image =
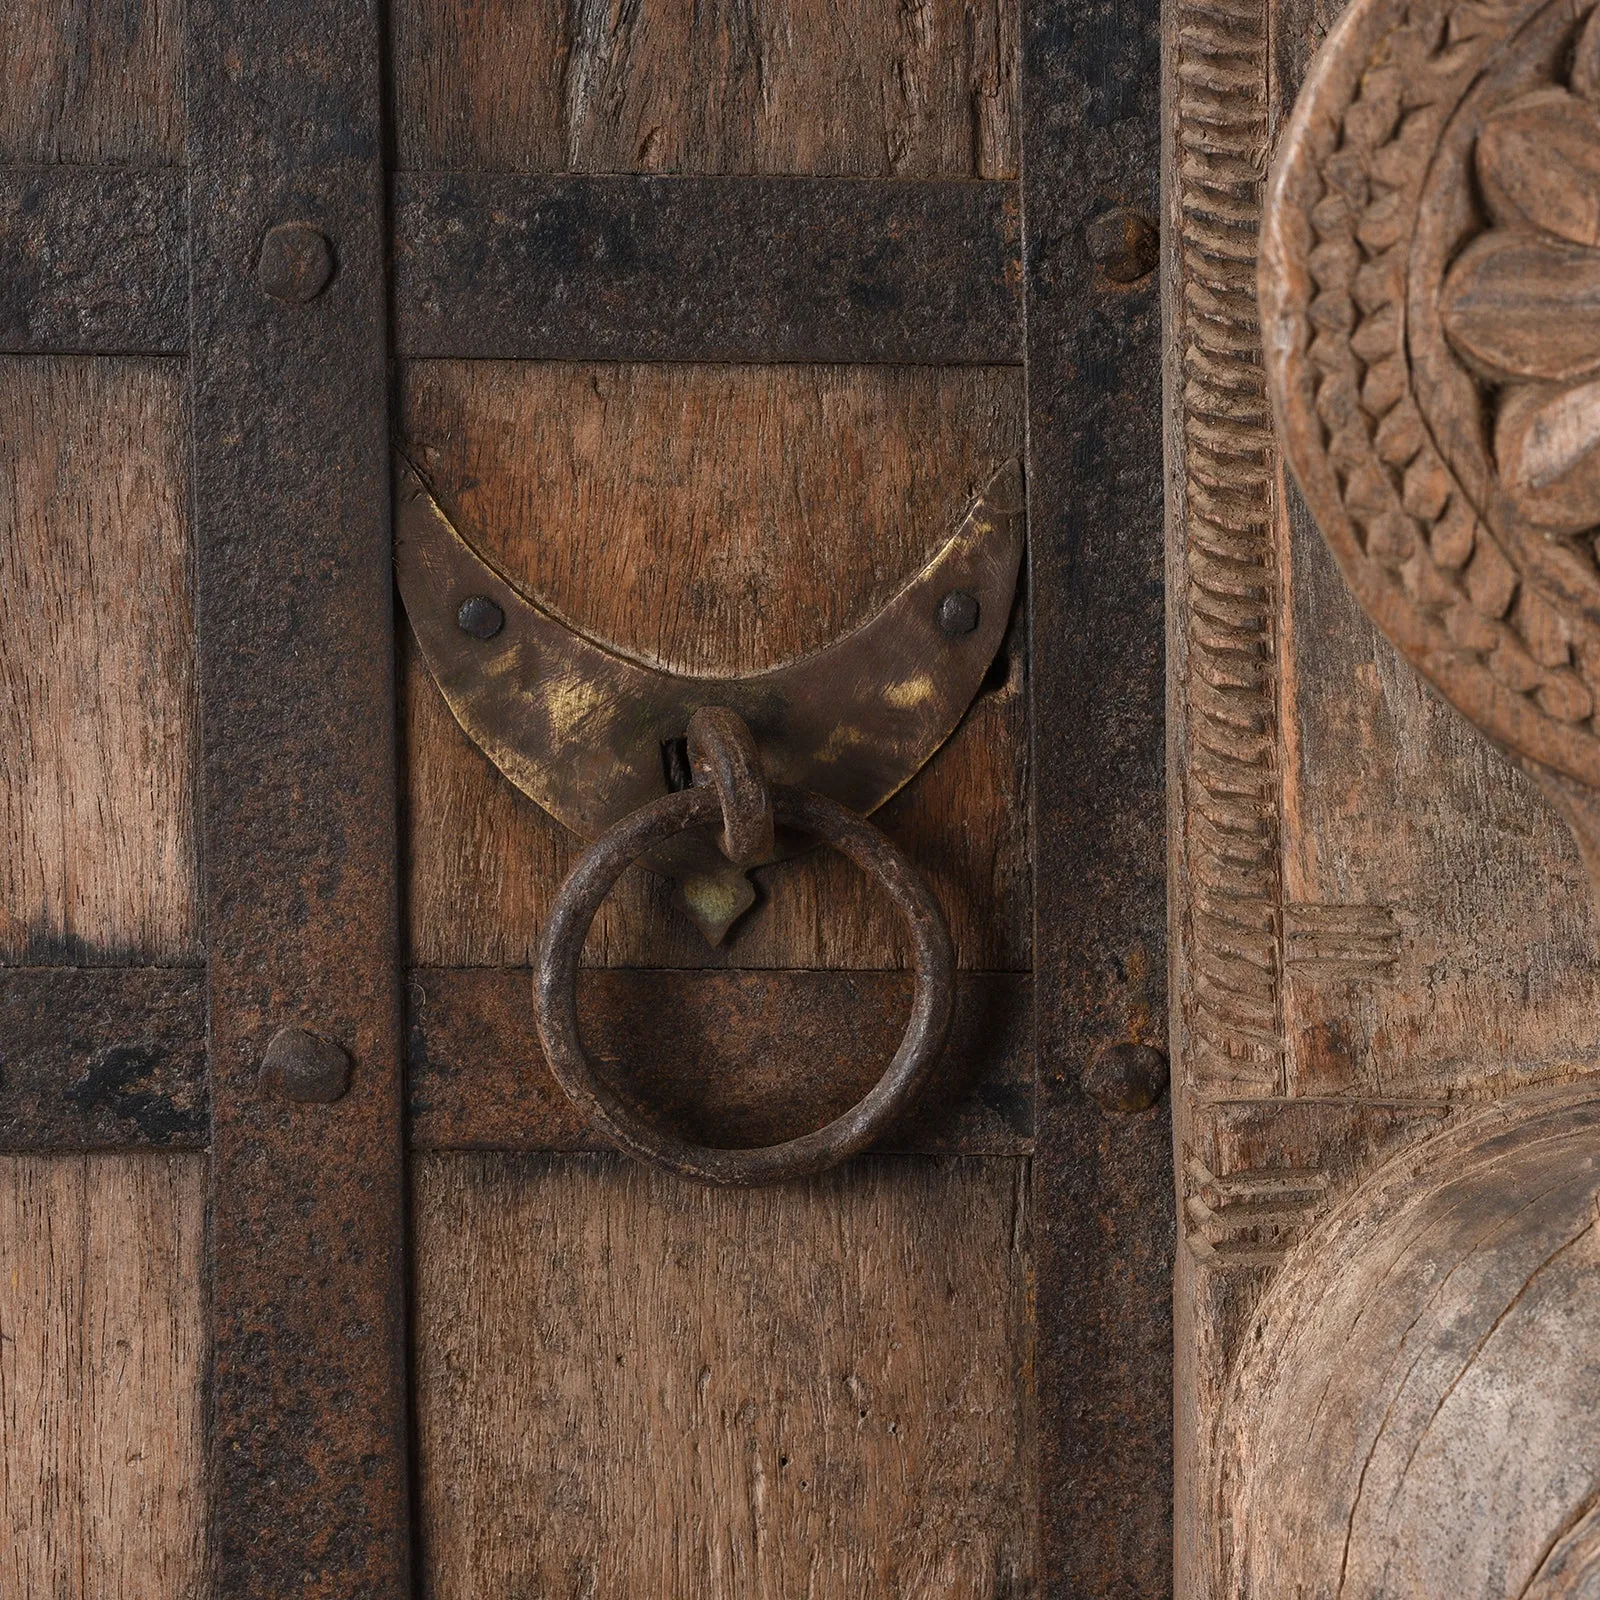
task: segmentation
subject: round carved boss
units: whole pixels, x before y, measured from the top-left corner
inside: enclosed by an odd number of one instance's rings
[[[1593,1085],[1539,1089],[1483,1109],[1391,1160],[1333,1208],[1294,1251],[1250,1316],[1217,1431],[1212,1477],[1220,1533],[1213,1551],[1216,1600],[1332,1600],[1594,1600],[1600,1587],[1600,1114]]]
[[[1600,787],[1600,172],[1600,11],[1595,0],[1354,0],[1320,54],[1283,141],[1270,186],[1260,257],[1264,355],[1282,440],[1311,508],[1358,598],[1398,647],[1455,705],[1504,746],[1588,784]]]

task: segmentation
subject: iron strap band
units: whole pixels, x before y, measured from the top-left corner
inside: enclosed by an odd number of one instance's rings
[[[1020,361],[1018,187],[1011,181],[976,181],[421,173],[392,176],[395,353],[405,357],[602,360],[809,361],[937,364]],[[182,171],[67,168],[0,170],[0,353],[180,354],[187,345],[185,175]]]
[[[1161,3],[1152,0],[1023,0],[1023,181],[1030,565],[1037,1145],[1033,1169],[1036,1277],[1041,1597],[1171,1594],[1171,1281],[1174,1243],[1169,1108],[1122,1118],[1105,1116],[1080,1086],[1082,1074],[1108,1045],[1164,1042],[1166,1015],[1162,377],[1160,279],[1151,260],[1137,277],[1094,259],[1094,233],[1119,209],[1150,220],[1160,215]]]
[[[203,804],[203,890],[208,948],[208,1061],[211,1078],[209,1536],[214,1593],[236,1600],[397,1600],[409,1593],[394,695],[387,408],[387,300],[378,8],[358,0],[293,5],[191,0],[186,13],[186,98],[191,284],[190,366]],[[272,1084],[259,1075],[275,1036]]]

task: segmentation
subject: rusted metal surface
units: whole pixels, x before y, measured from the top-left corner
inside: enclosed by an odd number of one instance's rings
[[[623,1061],[643,1098],[703,1142],[728,1145],[774,1143],[829,1121],[863,1095],[895,1047],[912,998],[909,974],[877,971],[584,970],[579,981],[582,1034],[602,1060]],[[19,1152],[206,1147],[209,1135],[209,1096],[205,1067],[205,974],[197,968],[0,968],[0,1151]],[[410,973],[409,1142],[417,1150],[589,1151],[611,1148],[584,1123],[548,1072],[533,1022],[530,971],[525,968],[423,968]],[[950,1036],[923,1100],[876,1144],[877,1150],[917,1154],[1019,1155],[1032,1148],[1031,984],[1025,974],[958,973]],[[804,1075],[789,1070],[793,1059],[808,1063]]]
[[[1174,1243],[1168,1101],[1136,1115],[1106,1116],[1085,1092],[1080,1077],[1104,1047],[1128,1041],[1164,1046],[1166,1010],[1161,314],[1155,274],[1124,284],[1104,268],[1103,216],[1121,209],[1152,218],[1159,213],[1159,0],[1029,0],[1023,7],[1023,141],[1035,846],[1035,980],[1039,1099],[1034,1168],[1042,1594],[1051,1597],[1157,1597],[1171,1593],[1171,1279]]]
[[[397,459],[395,560],[401,595],[427,664],[459,724],[513,784],[580,837],[591,840],[665,790],[664,751],[685,734],[691,713],[704,705],[728,706],[749,723],[772,781],[819,792],[866,816],[904,786],[952,732],[978,690],[1005,634],[1023,545],[1022,474],[1015,460],[1000,467],[941,552],[873,618],[820,652],[761,674],[735,679],[700,679],[646,667],[586,639],[516,590],[460,535],[412,468]],[[688,910],[713,944],[754,901],[747,878],[706,840],[688,837],[653,853],[648,864],[677,878]],[[954,589],[982,602],[973,630],[952,635],[939,624],[940,603]],[[459,615],[468,601],[493,604],[504,622],[486,637],[462,628]],[[796,848],[779,837],[780,855]]]
[[[331,243],[318,228],[303,222],[284,222],[269,228],[263,239],[257,262],[257,275],[262,288],[271,296],[292,305],[305,305],[324,290],[333,277],[336,265]]]
[[[349,1089],[351,1066],[349,1055],[340,1045],[306,1028],[291,1026],[279,1030],[269,1043],[263,1058],[259,1080],[262,1089],[285,1100],[298,1103],[331,1103],[341,1098]]]
[[[954,954],[944,914],[920,875],[880,830],[837,803],[816,794],[775,785],[770,795],[778,822],[826,842],[875,879],[906,923],[915,974],[910,1013],[900,1044],[880,1077],[862,1098],[824,1126],[769,1146],[729,1148],[701,1144],[668,1126],[642,1105],[636,1091],[600,1066],[582,1041],[577,989],[584,942],[599,907],[624,870],[644,853],[686,830],[727,825],[718,791],[707,785],[670,794],[644,806],[603,835],[577,862],[554,901],[541,939],[535,988],[539,1034],[550,1069],[578,1110],[618,1147],[637,1158],[701,1181],[724,1186],[769,1183],[815,1174],[866,1149],[913,1105],[927,1084],[946,1039],[954,1005]],[[791,1057],[793,1070],[806,1069]]]
[[[1016,362],[1020,356],[1017,185],[1003,182],[660,176],[537,177],[456,173],[397,174],[394,191],[396,334],[403,355],[538,359],[907,362],[925,363]]]
[[[1015,183],[410,173],[395,177],[396,352],[402,356],[954,363],[1020,361],[1018,187]],[[54,168],[0,173],[0,351],[182,354],[187,348],[186,184],[182,172]]]
[[[872,971],[638,970],[584,969],[579,978],[579,1024],[593,1054],[625,1070],[641,1098],[699,1142],[732,1146],[776,1143],[828,1122],[865,1094],[896,1047],[912,999],[910,974]],[[611,1148],[575,1110],[548,1071],[534,1025],[528,969],[423,969],[410,974],[409,1126],[412,1148],[430,1150],[585,1151]],[[959,973],[949,1040],[922,1101],[878,1141],[877,1150],[922,1154],[1019,1155],[1031,1149],[1033,1084],[1030,981],[1025,975]]]
[[[1124,1042],[1103,1048],[1083,1075],[1082,1088],[1107,1115],[1131,1115],[1145,1111],[1158,1102],[1167,1087],[1170,1074],[1166,1053],[1155,1046],[1133,1042]]]
[[[401,1032],[396,899],[396,812],[379,24],[375,8],[350,0],[301,7],[192,0],[186,10],[186,114],[193,281],[191,377],[203,801],[203,852],[212,1083],[210,1487],[213,1590],[231,1600],[398,1600],[409,1592],[402,1211]],[[269,1040],[293,1024],[314,1030],[350,1055],[350,1090],[333,1104],[286,1102],[259,1081]],[[270,295],[257,274],[267,230],[287,221],[310,225],[328,239],[339,270],[318,297],[298,305]]]
[[[27,1152],[146,1148],[201,1149],[207,1141],[209,1116],[204,1043],[205,973],[195,968],[128,968],[0,967],[0,1151]]]
[[[180,171],[60,168],[0,170],[0,352],[179,354],[188,344],[185,185]]]
[[[723,825],[715,840],[717,847],[733,865],[749,869],[773,861],[776,849],[775,822],[771,793],[751,731],[739,716],[727,706],[703,706],[689,716],[685,746],[694,782],[710,786],[718,797]]]

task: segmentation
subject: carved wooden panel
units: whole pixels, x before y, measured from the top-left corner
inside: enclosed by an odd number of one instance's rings
[[[1254,1522],[1220,1444],[1267,1379],[1249,1352],[1287,1302],[1284,1273],[1306,1283],[1341,1226],[1378,1203],[1362,1185],[1385,1161],[1491,1104],[1523,1108],[1527,1089],[1592,1078],[1600,994],[1594,918],[1579,852],[1535,783],[1477,736],[1414,671],[1541,772],[1567,816],[1588,826],[1580,780],[1592,780],[1595,572],[1593,265],[1599,144],[1592,129],[1597,30],[1588,0],[1357,0],[1340,26],[1341,5],[1295,0],[1170,0],[1170,521],[1173,586],[1176,1119],[1181,1206],[1188,1240],[1179,1262],[1178,1593],[1189,1596],[1335,1592],[1311,1566],[1251,1577],[1236,1542]],[[1437,1565],[1425,1585],[1369,1572],[1340,1593],[1480,1593]],[[1260,1434],[1243,1447],[1276,1494],[1305,1477]],[[1294,487],[1273,421],[1269,368],[1321,532]],[[1315,50],[1332,31],[1297,123],[1288,120]],[[1271,239],[1261,244],[1270,168],[1280,173]],[[1266,254],[1266,338],[1256,303],[1257,254]]]

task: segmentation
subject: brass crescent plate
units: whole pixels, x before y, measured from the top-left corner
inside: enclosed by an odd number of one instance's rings
[[[771,781],[822,793],[865,816],[904,786],[953,732],[982,683],[1008,626],[1023,546],[1023,479],[1019,461],[1009,460],[995,472],[943,548],[871,619],[819,652],[742,679],[678,675],[631,660],[579,633],[529,598],[460,535],[411,463],[395,452],[395,556],[399,591],[428,667],[459,724],[513,785],[586,841],[668,791],[665,752],[699,706],[730,706],[751,726]],[[744,872],[724,860],[710,840],[694,836],[647,864],[677,879],[686,908],[714,944],[755,898]],[[473,597],[485,597],[504,614],[503,626],[485,640],[458,625],[459,607]],[[954,591],[977,600],[977,624],[967,633],[948,633],[939,622],[940,602]],[[779,857],[804,845],[780,838]]]

